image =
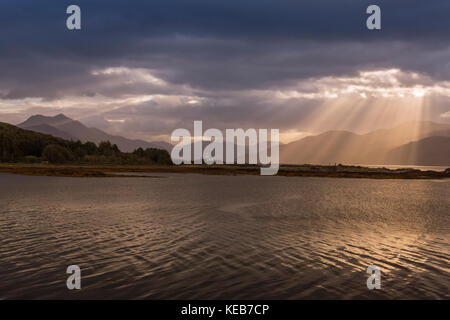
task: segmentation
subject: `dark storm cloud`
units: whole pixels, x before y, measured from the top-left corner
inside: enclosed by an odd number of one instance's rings
[[[204,99],[200,105],[193,106],[180,102],[169,107],[163,102],[134,104],[128,107],[122,102],[110,110],[101,109],[88,112],[80,105],[71,108],[69,113],[94,125],[121,126],[125,131],[142,130],[156,134],[189,124],[192,119],[203,119],[215,128],[236,123],[242,126],[272,126],[295,128],[300,119],[322,102],[305,99],[289,100],[278,106],[266,97],[247,96],[249,90],[281,90],[295,86],[299,81],[329,76],[357,76],[361,70],[396,69],[423,74],[419,79],[400,79],[405,86],[420,80],[426,85],[450,80],[450,18],[450,2],[446,0],[425,1],[421,0],[312,0],[308,1],[290,0],[154,0],[150,1],[38,0],[1,0],[0,5],[0,99],[42,98],[47,101],[77,97],[107,97],[114,99],[135,95],[181,95],[198,96]],[[82,31],[68,31],[65,26],[67,5],[78,4],[82,10]],[[368,31],[365,25],[367,6],[378,4],[382,10],[382,31]],[[165,83],[153,83],[122,72],[110,74],[94,73],[109,68],[147,71]],[[127,119],[123,124],[104,121],[108,118]],[[28,109],[26,116],[40,108],[35,106]],[[441,98],[436,103],[444,104],[449,99]],[[19,114],[9,113],[9,117],[19,118]],[[441,114],[449,109],[439,107]]]
[[[448,51],[450,1],[376,1],[382,9],[382,31],[370,32],[365,27],[365,10],[371,2],[343,0],[287,1],[158,0],[148,1],[46,1],[3,0],[0,5],[0,44],[0,85],[8,90],[4,98],[21,98],[29,96],[58,97],[68,93],[83,95],[89,87],[94,91],[99,79],[91,76],[92,69],[119,66],[150,68],[160,77],[172,83],[185,84],[204,89],[236,89],[257,88],[278,85],[297,79],[336,74],[350,74],[361,68],[396,67],[427,73],[441,79],[449,78]],[[74,32],[65,29],[66,7],[75,3],[82,8],[82,30]]]

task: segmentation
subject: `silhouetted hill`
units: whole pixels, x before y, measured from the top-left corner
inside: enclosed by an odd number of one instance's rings
[[[142,149],[153,148],[164,149],[170,151],[172,147],[169,143],[160,141],[154,142],[149,142],[141,140],[135,140],[129,139],[119,136],[112,135],[95,128],[88,128],[80,122],[69,118],[62,114],[60,114],[53,117],[49,117],[41,115],[35,115],[18,125],[21,128],[38,132],[43,133],[51,134],[55,136],[67,139],[79,140],[83,142],[91,141],[98,144],[103,141],[109,141],[113,144],[117,145],[122,152],[131,152],[138,148],[144,148]]]
[[[344,131],[329,131],[316,136],[309,136],[280,147],[280,155],[281,163],[292,164],[310,163],[321,164],[339,163],[354,164],[400,164],[398,163],[392,163],[392,158],[387,154],[392,150],[408,143],[437,135],[450,137],[450,125],[425,121],[423,122],[411,122],[400,125],[391,129],[382,129],[373,131],[362,135]]]
[[[410,165],[429,165],[450,166],[450,137],[433,136],[417,141],[406,144],[396,148],[388,152],[386,160],[389,164]]]
[[[316,136],[309,136],[302,139],[280,147],[280,155],[281,163],[293,164],[300,163],[329,164],[337,163],[370,164],[381,163],[382,156],[385,151],[386,147],[378,142],[348,131],[329,131]]]
[[[87,142],[83,143],[79,141],[67,140],[57,137],[28,130],[22,129],[16,126],[0,122],[0,162],[20,162],[37,163],[47,161],[51,163],[72,163],[105,164],[172,164],[170,156],[167,150],[156,149],[152,148],[144,149],[140,148],[131,153],[122,153],[115,144],[112,144],[108,141],[101,142],[98,146],[92,142]]]

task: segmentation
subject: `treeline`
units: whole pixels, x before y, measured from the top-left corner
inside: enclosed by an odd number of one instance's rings
[[[98,146],[92,142],[83,143],[79,141],[70,141],[48,135],[22,129],[12,125],[4,123],[0,123],[0,162],[14,162],[37,163],[46,162],[58,164],[58,163],[103,164],[127,164],[131,165],[138,164],[158,164],[165,165],[172,164],[169,153],[165,150],[151,148],[144,150],[140,148],[131,153],[125,153],[120,151],[117,145],[109,143],[109,141],[101,142]]]

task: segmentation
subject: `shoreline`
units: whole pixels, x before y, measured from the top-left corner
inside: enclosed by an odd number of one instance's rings
[[[260,175],[260,168],[257,166],[243,165],[190,165],[170,166],[166,165],[162,166],[156,165],[104,165],[82,164],[69,164],[63,165],[41,164],[0,163],[0,173],[7,173],[36,176],[79,177],[92,177],[161,178],[160,176],[136,175],[136,173],[191,173],[214,175]],[[328,165],[306,165],[281,165],[276,176],[303,177],[359,178],[380,179],[443,179],[450,178],[450,168],[443,171],[424,171],[408,168],[393,169],[343,165],[332,166]],[[133,173],[133,175],[128,175],[125,173]]]

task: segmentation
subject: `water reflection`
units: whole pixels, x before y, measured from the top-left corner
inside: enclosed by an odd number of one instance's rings
[[[96,179],[16,176],[0,174],[0,225],[0,298],[100,298],[227,299],[242,298],[265,299],[338,298],[449,298],[450,274],[449,232],[450,228],[450,182],[420,181],[239,176],[165,175],[166,179],[138,179],[128,178]],[[70,292],[65,288],[66,266],[77,263],[82,269],[82,291]],[[374,263],[382,268],[382,291],[366,289],[366,267]]]

